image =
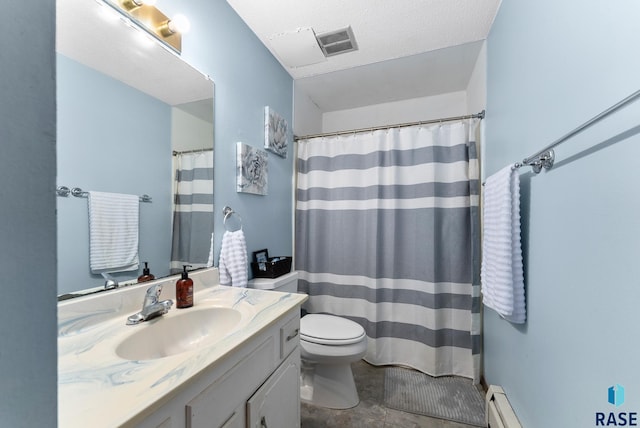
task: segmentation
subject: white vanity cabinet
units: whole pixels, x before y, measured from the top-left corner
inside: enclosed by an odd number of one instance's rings
[[[299,330],[299,307],[295,307],[236,350],[227,355],[219,365],[203,372],[168,402],[163,404],[140,422],[131,425],[146,428],[243,428],[248,427],[265,428],[294,428],[300,425],[299,377],[300,369]]]
[[[256,392],[247,402],[247,420],[246,427],[253,428],[299,427],[300,423],[299,385],[300,363],[299,349],[295,350],[276,371]]]

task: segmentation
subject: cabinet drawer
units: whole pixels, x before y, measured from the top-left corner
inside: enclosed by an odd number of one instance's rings
[[[300,322],[299,317],[295,317],[280,328],[280,359],[286,358],[295,348],[299,342],[299,334]]]

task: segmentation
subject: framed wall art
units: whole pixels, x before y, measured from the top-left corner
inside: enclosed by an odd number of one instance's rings
[[[240,142],[236,144],[236,191],[238,192],[255,194],[260,195],[266,195],[268,184],[268,153]]]
[[[286,158],[287,156],[288,140],[288,125],[285,119],[267,105],[265,108],[265,149],[270,151],[281,157]]]

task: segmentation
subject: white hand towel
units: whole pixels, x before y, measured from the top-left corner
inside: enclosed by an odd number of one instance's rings
[[[211,234],[210,248],[208,260],[206,266],[207,267],[213,267],[214,263],[214,233]]]
[[[99,192],[90,191],[88,196],[89,218],[90,256],[90,268],[93,273],[128,271],[138,269],[139,263],[138,251],[139,235],[139,196],[133,195]]]
[[[481,276],[483,303],[487,306],[495,310],[504,318],[513,323],[525,323],[526,317],[523,269],[520,230],[519,185],[519,173],[511,165],[502,169],[487,179],[484,190],[483,219],[483,235]]]
[[[219,261],[219,280],[221,285],[230,285],[236,287],[247,287],[248,277],[248,261],[247,256],[246,243],[243,231],[241,229],[236,231],[226,231],[223,236]]]

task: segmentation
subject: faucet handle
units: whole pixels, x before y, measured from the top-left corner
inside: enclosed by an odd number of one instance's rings
[[[157,299],[159,296],[162,290],[163,286],[163,284],[159,283],[161,284],[156,284],[148,288],[146,292],[147,296],[155,295]]]
[[[155,284],[147,289],[145,297],[143,304],[143,309],[148,306],[157,303],[159,299],[163,286],[162,284]]]

